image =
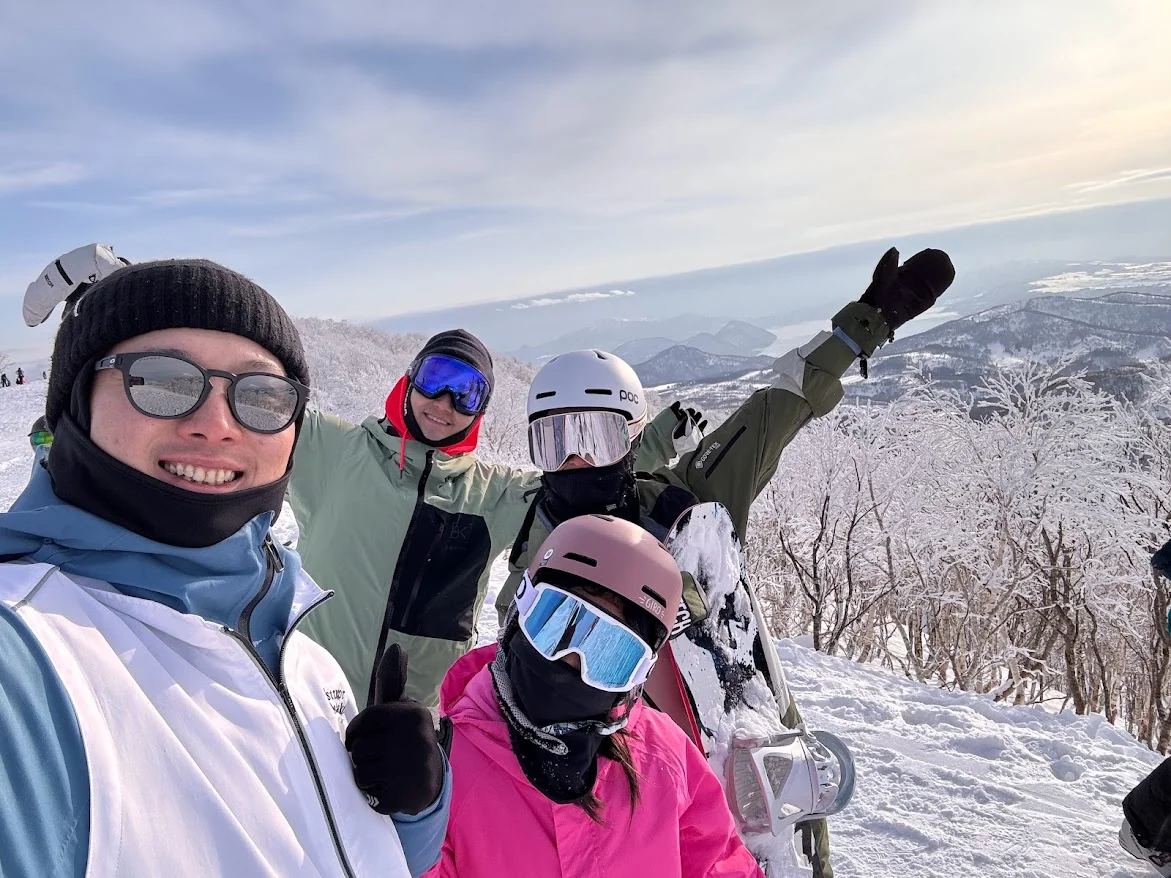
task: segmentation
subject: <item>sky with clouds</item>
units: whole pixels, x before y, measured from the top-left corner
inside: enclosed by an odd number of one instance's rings
[[[14,313],[25,286],[48,260],[78,244],[101,240],[132,259],[203,254],[254,276],[296,313],[358,318],[521,296],[798,252],[854,241],[1082,207],[1171,196],[1171,4],[1163,0],[970,0],[909,2],[750,0],[601,0],[591,3],[347,0],[196,0],[24,3],[0,3],[0,307]]]

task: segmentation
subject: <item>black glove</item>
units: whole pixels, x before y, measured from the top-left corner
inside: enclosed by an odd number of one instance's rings
[[[907,322],[932,307],[954,280],[955,270],[950,258],[943,250],[925,249],[910,257],[900,268],[898,249],[892,247],[883,256],[875,269],[872,282],[859,300],[880,311],[892,333]]]
[[[407,655],[398,644],[391,644],[382,656],[377,673],[374,702],[358,714],[346,729],[345,745],[353,761],[355,782],[374,810],[382,814],[402,813],[412,815],[420,813],[433,804],[442,792],[445,770],[441,747],[431,711],[417,701],[403,698],[407,674]],[[449,741],[450,720],[444,717],[443,737]]]

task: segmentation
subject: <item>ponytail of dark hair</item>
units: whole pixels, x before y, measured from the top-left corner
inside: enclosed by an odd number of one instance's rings
[[[640,800],[639,781],[630,748],[629,738],[631,733],[624,729],[606,737],[600,746],[598,756],[616,762],[621,768],[626,778],[631,799],[631,815]],[[591,791],[578,803],[594,823],[601,824],[605,823],[602,813],[605,804]]]

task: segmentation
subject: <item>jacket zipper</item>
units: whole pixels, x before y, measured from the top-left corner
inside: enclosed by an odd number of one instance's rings
[[[424,504],[427,484],[433,461],[433,450],[426,453],[425,463],[419,483],[416,502],[408,528],[402,541],[399,556],[388,593],[382,625],[371,671],[366,705],[373,703],[375,682],[380,661],[384,652],[395,609],[397,593],[401,585],[402,569],[407,553],[407,549],[414,535],[421,509]],[[416,595],[414,591],[408,597],[403,609],[404,622]]]
[[[741,426],[732,437],[727,444],[718,454],[710,466],[705,470],[704,477],[706,479],[710,477],[732,447],[744,433],[747,429],[746,426]]]
[[[261,589],[241,614],[241,624],[242,634],[224,625],[223,630],[234,639],[238,641],[279,696],[294,729],[314,781],[319,800],[344,874],[350,878],[354,878],[355,874],[347,858],[333,814],[329,804],[320,770],[313,756],[308,739],[297,715],[293,700],[283,681],[283,660],[289,638],[307,614],[334,594],[329,592],[315,602],[306,607],[294,618],[287,631],[278,652],[277,671],[275,676],[264,663],[251,641],[248,631],[251,614],[270,589],[276,573],[283,570],[283,565],[270,535],[266,536],[264,545],[268,558],[266,578]]]

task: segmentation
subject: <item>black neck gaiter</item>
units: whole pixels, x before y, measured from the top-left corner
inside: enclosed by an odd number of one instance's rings
[[[590,514],[610,514],[638,523],[639,514],[634,467],[635,453],[633,449],[620,461],[607,467],[592,467],[543,473],[544,492],[542,507],[553,526],[578,516]]]
[[[584,720],[604,721],[623,695],[601,691],[587,685],[574,669],[563,662],[547,660],[533,647],[522,633],[516,632],[509,641],[506,662],[507,673],[517,705],[532,724],[539,727]],[[565,754],[555,754],[534,741],[529,731],[519,728],[510,721],[508,725],[511,742],[525,776],[546,797],[559,804],[569,804],[579,800],[591,793],[597,774],[597,754],[605,737],[592,726],[555,735],[568,748]]]
[[[94,443],[88,435],[88,402],[90,382],[82,379],[93,371],[90,364],[76,382],[69,413],[62,413],[55,426],[54,439],[46,463],[55,496],[70,504],[156,542],[186,548],[198,548],[214,545],[235,533],[256,516],[268,510],[279,516],[292,467],[278,480],[256,488],[224,494],[200,494],[165,483],[113,458]]]

